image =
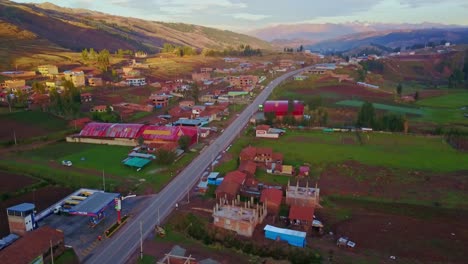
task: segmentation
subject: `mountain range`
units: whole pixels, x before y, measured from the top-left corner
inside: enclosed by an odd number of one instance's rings
[[[396,47],[412,45],[425,42],[445,40],[454,42],[467,43],[466,36],[466,28],[458,25],[448,25],[432,23],[409,24],[405,23],[400,24],[378,23],[353,22],[337,24],[335,23],[315,24],[308,23],[302,24],[278,25],[259,29],[248,32],[251,35],[269,41],[276,46],[281,47],[296,47],[303,45],[315,50],[338,50],[340,51],[355,48],[362,45],[377,44],[393,48]]]
[[[248,35],[196,25],[179,23],[168,23],[144,20],[135,18],[116,16],[94,11],[82,9],[63,8],[50,3],[36,4],[21,4],[5,0],[0,0],[0,23],[2,27],[0,31],[0,42],[13,41],[17,32],[30,39],[34,39],[41,43],[47,43],[58,47],[73,50],[80,50],[85,48],[106,49],[112,50],[122,49],[141,50],[149,52],[157,52],[166,43],[191,46],[198,49],[207,48],[220,49],[230,47],[235,47],[242,44],[249,45],[254,48],[270,49],[271,45],[267,42]]]

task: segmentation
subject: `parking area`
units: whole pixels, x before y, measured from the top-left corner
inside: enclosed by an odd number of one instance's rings
[[[99,245],[100,241],[97,237],[101,236],[103,241],[106,239],[105,235],[105,231],[117,221],[117,213],[113,205],[110,205],[104,210],[105,218],[98,224],[94,226],[90,226],[89,216],[58,214],[53,214],[43,219],[39,224],[39,226],[47,225],[49,226],[63,231],[65,236],[65,245],[72,247],[81,261],[94,249]],[[128,198],[122,201],[122,208],[121,212],[122,216],[127,215],[137,215],[145,206],[145,202],[148,200],[146,196],[138,196],[136,197]],[[132,221],[131,216],[128,221]]]

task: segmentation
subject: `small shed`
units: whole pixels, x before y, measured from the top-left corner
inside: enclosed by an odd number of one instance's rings
[[[208,184],[211,185],[218,185],[222,182],[220,180],[219,184],[217,184],[217,180],[219,176],[219,172],[212,172],[208,175],[207,180]]]
[[[289,244],[293,246],[301,247],[305,247],[306,243],[306,232],[297,231],[288,229],[279,228],[274,226],[268,225],[266,225],[264,229],[266,238],[279,241],[285,241]]]

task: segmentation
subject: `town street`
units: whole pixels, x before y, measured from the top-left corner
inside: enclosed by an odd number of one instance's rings
[[[196,158],[159,193],[148,201],[147,208],[138,215],[130,218],[128,223],[110,239],[103,241],[101,246],[97,247],[83,262],[87,263],[106,264],[125,263],[128,259],[140,246],[140,224],[142,228],[142,235],[143,239],[148,236],[158,222],[164,220],[174,209],[177,202],[183,199],[199,180],[202,174],[211,164],[221,151],[226,149],[242,131],[247,124],[251,116],[258,110],[258,106],[266,100],[276,86],[288,78],[312,66],[308,66],[285,74],[277,78],[267,85],[251,104],[243,111],[221,135]]]

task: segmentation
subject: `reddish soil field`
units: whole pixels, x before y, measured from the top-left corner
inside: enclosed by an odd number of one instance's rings
[[[0,190],[0,194],[3,193],[12,193],[17,191],[24,187],[26,187],[38,182],[36,179],[21,175],[18,175],[0,171],[0,183],[1,181]]]
[[[44,136],[50,133],[47,129],[41,128],[37,126],[32,126],[28,124],[24,123],[20,123],[13,120],[8,120],[6,119],[2,121],[2,129],[0,129],[0,141],[5,141],[14,140],[13,135],[13,131],[15,131],[17,140],[22,139],[40,136]]]
[[[466,259],[465,252],[468,247],[468,219],[467,215],[461,217],[456,219],[445,218],[441,219],[419,219],[405,216],[384,214],[380,214],[359,211],[353,213],[351,218],[334,226],[333,228],[337,236],[347,236],[353,241],[357,243],[356,254],[365,250],[372,250],[381,253],[387,259],[392,255],[398,258],[416,259],[425,263],[465,263]]]
[[[357,117],[358,109],[348,108],[327,108],[329,120],[330,123],[335,124],[338,126],[345,124],[354,124]]]
[[[440,201],[449,191],[468,192],[468,179],[464,176],[467,172],[446,173],[442,175],[429,172],[409,171],[391,170],[383,167],[373,166],[368,166],[355,161],[347,161],[341,164],[328,166],[322,173],[318,183],[321,189],[321,194],[326,195],[337,194],[341,195],[368,196],[385,198],[397,201],[401,199],[418,199],[422,201],[433,202]]]
[[[6,208],[22,203],[27,202],[36,204],[36,210],[39,212],[44,209],[70,194],[73,190],[67,188],[59,187],[49,186],[38,189],[34,192],[32,192],[0,202],[0,237],[8,235],[9,231],[6,212]]]
[[[331,93],[339,95],[345,98],[350,99],[354,97],[366,98],[387,99],[392,99],[392,94],[380,91],[377,91],[369,89],[356,85],[346,84],[341,85],[321,87],[316,89],[301,89],[296,91],[300,94],[311,95],[315,95],[323,93]]]

